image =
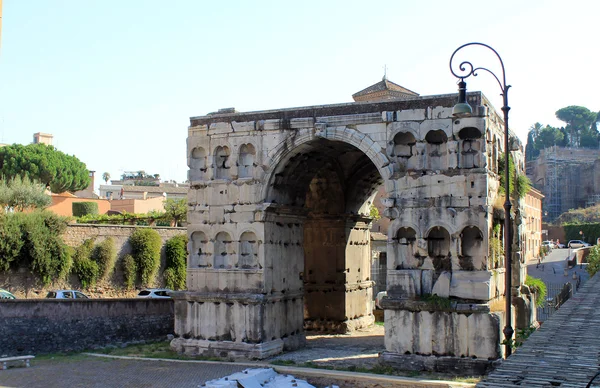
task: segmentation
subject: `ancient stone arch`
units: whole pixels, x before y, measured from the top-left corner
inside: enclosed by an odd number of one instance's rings
[[[173,294],[176,311],[174,349],[187,353],[233,357],[262,358],[305,345],[305,330],[316,329],[344,333],[373,323],[369,207],[379,186],[385,187],[383,215],[393,220],[388,231],[387,296],[382,303],[386,311],[386,351],[381,358],[386,363],[446,365],[446,358],[457,357],[466,368],[487,367],[490,361],[501,356],[499,335],[503,314],[489,311],[489,304],[503,294],[500,269],[487,270],[485,263],[497,191],[487,189],[497,186],[497,175],[488,170],[483,134],[489,131],[502,137],[496,113],[482,108],[489,104],[481,93],[469,94],[469,103],[474,106],[475,117],[457,120],[451,117],[454,96],[439,96],[246,113],[229,112],[191,118],[187,148],[191,155],[195,149],[213,150],[214,179],[191,183],[189,201],[190,256],[188,262],[188,291]],[[449,300],[445,308],[427,301],[430,293]],[[230,144],[240,145],[232,166]],[[210,256],[201,259],[204,244]],[[212,260],[212,267],[201,263]]]

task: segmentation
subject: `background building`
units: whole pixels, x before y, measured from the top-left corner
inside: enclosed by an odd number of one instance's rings
[[[541,151],[538,158],[527,162],[527,175],[535,188],[539,190],[545,197],[543,204],[543,213],[545,221],[553,221],[561,214],[569,210],[593,205],[600,202],[600,175],[598,171],[600,167],[600,151],[595,149],[579,148],[568,148],[554,146]]]

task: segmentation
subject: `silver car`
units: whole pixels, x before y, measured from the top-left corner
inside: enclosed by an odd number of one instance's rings
[[[570,240],[568,243],[568,247],[571,248],[575,248],[588,247],[592,245],[588,243],[581,240]]]
[[[46,298],[55,299],[89,299],[89,297],[79,291],[73,290],[52,290],[54,291],[49,291],[46,296]]]
[[[170,294],[169,293],[173,291],[169,289],[143,289],[138,293],[137,297],[140,298],[171,298]]]

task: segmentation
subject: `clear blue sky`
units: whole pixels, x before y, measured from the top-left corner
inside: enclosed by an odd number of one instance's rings
[[[469,41],[482,41],[497,49],[505,62],[507,80],[513,87],[509,95],[511,128],[525,141],[527,130],[535,121],[559,126],[553,112],[567,105],[581,105],[595,111],[600,110],[598,29],[599,1],[324,1],[78,0],[4,0],[2,42],[0,53],[0,143],[30,143],[34,132],[53,133],[55,147],[79,158],[99,175],[106,171],[115,179],[124,171],[142,170],[160,174],[163,179],[186,180],[187,173],[185,145],[189,118],[230,106],[242,111],[349,102],[352,94],[382,79],[384,64],[391,80],[423,95],[456,93],[456,81],[448,69],[448,61],[455,48]],[[469,90],[482,90],[499,110],[501,104],[499,87],[491,77],[484,74],[468,82]],[[476,64],[497,70],[495,58],[472,51],[467,56]]]

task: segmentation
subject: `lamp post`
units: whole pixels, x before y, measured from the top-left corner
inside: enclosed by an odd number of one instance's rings
[[[511,204],[510,200],[509,151],[509,137],[508,114],[510,108],[508,105],[508,91],[511,86],[506,84],[505,70],[503,61],[497,51],[490,46],[482,43],[473,42],[462,45],[455,50],[452,55],[449,63],[451,72],[456,78],[460,79],[459,84],[459,100],[452,113],[456,117],[469,117],[472,113],[472,109],[466,100],[466,84],[465,79],[471,76],[478,76],[477,71],[484,71],[492,75],[498,83],[500,87],[503,100],[503,105],[501,109],[504,115],[504,136],[505,164],[504,168],[505,178],[505,195],[504,210],[505,214],[504,225],[504,232],[505,262],[506,270],[505,277],[506,311],[506,323],[503,331],[505,338],[505,352],[507,357],[511,355],[512,351],[511,345],[514,332],[511,321],[512,321],[511,299],[512,297],[512,241],[510,216]],[[468,61],[461,62],[458,67],[458,75],[453,68],[453,60],[457,52],[468,46],[481,46],[490,50],[496,55],[500,63],[502,72],[501,79],[492,71],[484,67],[474,67],[472,63]]]

